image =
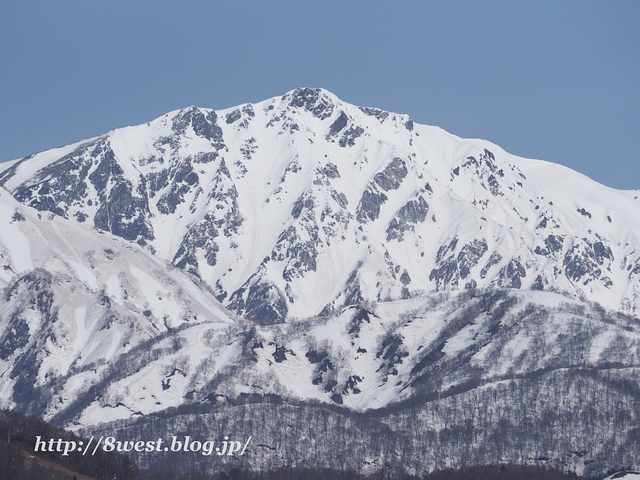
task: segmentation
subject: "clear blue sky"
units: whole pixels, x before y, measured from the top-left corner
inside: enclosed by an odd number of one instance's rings
[[[146,122],[168,111],[193,104],[218,109],[280,95],[298,86],[324,87],[348,102],[409,114],[416,122],[440,126],[459,136],[487,139],[518,155],[565,164],[611,187],[640,190],[640,15],[640,1],[384,1],[298,1],[288,0],[170,1],[0,0],[0,162],[109,131],[115,127]]]

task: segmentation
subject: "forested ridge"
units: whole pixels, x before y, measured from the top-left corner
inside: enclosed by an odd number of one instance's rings
[[[265,472],[258,472],[236,469],[213,475],[208,475],[193,471],[181,474],[176,474],[170,471],[164,471],[161,477],[157,476],[155,472],[145,472],[142,477],[145,480],[154,478],[162,478],[166,480],[578,480],[582,478],[576,475],[542,467],[507,464],[497,465],[474,466],[459,470],[449,469],[437,471],[421,476],[402,475],[398,476],[384,470],[368,475],[359,474],[352,471],[341,471],[329,469],[283,468]]]
[[[199,470],[177,471],[168,468],[141,470],[125,455],[104,452],[100,449],[93,455],[72,454],[65,456],[58,452],[34,452],[35,438],[72,440],[78,442],[81,438],[63,429],[52,426],[44,421],[27,417],[19,413],[5,410],[0,412],[0,480],[42,480],[46,479],[81,480],[92,478],[99,480],[111,480],[115,477],[119,480],[299,480],[455,480],[569,480],[582,478],[577,475],[540,467],[505,464],[501,465],[473,466],[458,470],[450,469],[436,471],[422,476],[398,475],[389,470],[382,469],[370,475],[364,475],[348,470],[297,468],[278,468],[267,471],[256,471],[234,468],[215,474],[208,474]]]

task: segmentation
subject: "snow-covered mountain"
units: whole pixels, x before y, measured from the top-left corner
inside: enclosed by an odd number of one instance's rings
[[[18,201],[146,246],[154,254],[211,285],[218,300],[238,314],[264,324],[331,313],[359,301],[386,301],[419,296],[427,292],[489,286],[560,291],[634,314],[638,307],[640,213],[638,193],[612,190],[558,165],[514,157],[488,142],[463,140],[434,127],[417,125],[407,116],[348,105],[322,89],[298,89],[279,98],[221,111],[192,107],[168,114],[145,125],[124,128],[62,148],[36,154],[12,165],[1,174],[0,182]]]
[[[0,400],[6,405],[76,428],[98,429],[101,422],[128,422],[134,417],[141,423],[172,408],[209,408],[228,413],[248,402],[301,405],[312,419],[323,405],[375,418],[395,435],[398,450],[420,448],[414,436],[428,430],[438,437],[426,449],[442,448],[442,458],[422,457],[406,470],[417,472],[471,461],[455,449],[451,428],[471,428],[468,445],[478,462],[509,461],[552,464],[575,471],[604,473],[604,456],[613,451],[625,463],[637,423],[640,355],[640,245],[640,191],[614,191],[562,166],[517,157],[486,141],[461,139],[438,128],[415,124],[408,116],[349,105],[325,90],[302,88],[266,101],[218,111],[194,107],[172,112],[146,124],[124,128],[0,166],[0,371]],[[523,421],[541,422],[558,409],[565,415],[554,427],[563,434],[549,446],[524,441],[519,450],[484,451],[482,446],[493,435],[517,435]],[[262,469],[290,461],[302,446],[266,438],[247,465]],[[369,425],[355,431],[366,443],[349,468],[372,470],[400,457],[387,452],[370,453],[377,429]],[[602,417],[577,403],[585,386],[604,397],[619,396]],[[237,429],[267,435],[269,427],[238,421]],[[529,413],[514,412],[504,392],[529,405]],[[565,392],[561,406],[552,403],[542,387]],[[575,425],[570,419],[576,412],[587,411]],[[625,412],[624,420],[615,420],[618,408]],[[458,400],[460,415],[449,414]],[[407,418],[423,429],[411,430]]]

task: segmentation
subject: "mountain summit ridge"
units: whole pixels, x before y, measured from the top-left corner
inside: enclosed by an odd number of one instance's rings
[[[637,194],[607,188],[560,166],[518,158],[484,141],[462,140],[437,128],[415,124],[410,117],[347,104],[323,89],[300,88],[266,101],[218,111],[193,106],[171,112],[147,124],[121,128],[84,141],[58,156],[45,152],[18,162],[0,173],[0,183],[25,204],[85,223],[146,246],[161,258],[198,277],[215,289],[217,299],[239,314],[267,324],[325,313],[348,305],[335,289],[368,301],[383,301],[418,295],[424,292],[495,284],[501,287],[551,289],[589,298],[611,308],[635,313],[640,301],[634,289],[640,268],[637,238],[640,234]],[[269,298],[267,310],[255,306]]]

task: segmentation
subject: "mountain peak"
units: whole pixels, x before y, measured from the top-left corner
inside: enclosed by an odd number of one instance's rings
[[[607,189],[567,170],[574,184],[566,193],[547,186],[557,167],[512,156],[488,142],[461,139],[436,128],[416,124],[406,115],[350,105],[324,89],[304,87],[257,104],[248,104],[219,111],[190,106],[143,125],[122,129],[64,148],[30,156],[0,174],[0,181],[20,202],[106,231],[139,244],[209,285],[219,301],[239,314],[264,324],[348,308],[353,302],[398,300],[429,292],[495,285],[505,288],[559,290],[633,312],[640,304],[631,287],[638,281],[634,267],[640,260],[635,238],[640,235],[637,201],[627,193]],[[273,305],[266,310],[256,307],[266,302]]]

